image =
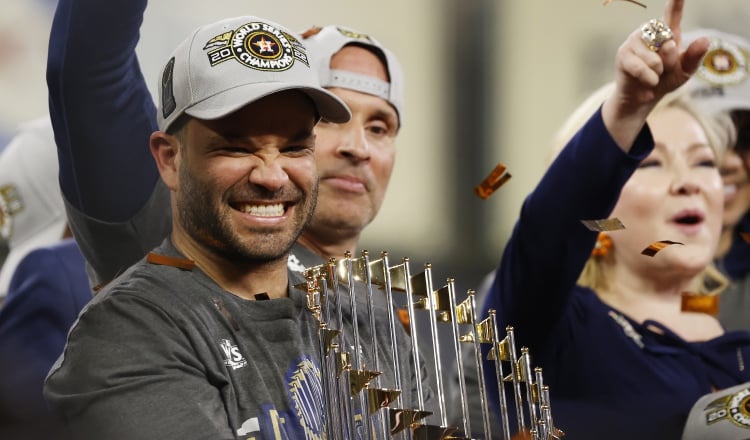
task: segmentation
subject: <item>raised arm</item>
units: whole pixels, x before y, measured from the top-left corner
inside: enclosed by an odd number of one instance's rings
[[[684,1],[669,0],[662,21],[672,28],[674,38],[665,42],[658,51],[650,49],[643,41],[640,28],[628,36],[616,54],[616,83],[614,92],[568,143],[535,189],[526,200],[512,236],[507,245],[492,288],[487,296],[483,310],[496,309],[502,330],[506,324],[517,326],[520,343],[532,347],[542,342],[554,326],[594,245],[597,234],[585,228],[580,221],[608,218],[622,187],[640,162],[651,150],[653,142],[645,121],[649,113],[663,96],[686,82],[697,67],[709,41],[700,38],[682,53],[679,48],[680,22]]]
[[[155,108],[138,63],[135,50],[147,0],[103,2],[98,0],[59,0],[51,31],[47,69],[50,111],[60,158],[60,179],[63,193],[70,204],[89,216],[106,221],[121,221],[130,217],[145,204],[158,178],[158,173],[149,152],[148,141],[150,134],[156,129]]]
[[[656,50],[647,46],[643,40],[642,29],[638,28],[630,34],[618,50],[615,61],[616,74],[615,78],[616,84],[615,92],[603,105],[602,113],[606,127],[619,146],[625,151],[629,149],[646,120],[646,117],[663,96],[684,84],[696,70],[708,48],[709,42],[706,38],[697,38],[683,52],[681,48],[681,23],[685,0],[668,0],[660,23],[668,26],[673,36]]]
[[[92,0],[59,0],[51,31],[47,71],[50,111],[58,149],[61,188],[66,202],[71,227],[89,266],[90,284],[95,287],[108,282],[142,257],[168,234],[171,222],[168,204],[168,193],[160,182],[158,173],[149,149],[149,136],[156,128],[155,107],[140,68],[135,51],[147,0],[108,1]]]
[[[533,192],[526,198],[519,219],[507,244],[492,287],[485,297],[483,316],[491,309],[496,309],[501,331],[507,325],[515,326],[518,343],[533,349],[547,337],[567,303],[569,295],[594,245],[597,235],[582,224],[581,220],[607,219],[618,198],[619,191],[643,158],[650,152],[653,143],[649,130],[645,129],[639,134],[629,155],[622,151],[605,128],[601,111],[597,111],[565,147],[547,171]]]

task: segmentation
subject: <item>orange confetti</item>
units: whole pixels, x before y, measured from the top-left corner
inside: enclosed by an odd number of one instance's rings
[[[750,243],[750,233],[746,232],[739,232],[740,235],[746,243]]]
[[[475,187],[475,193],[481,198],[485,200],[512,177],[510,173],[505,173],[506,167],[503,163],[498,163],[489,176],[484,179],[479,185]]]
[[[668,246],[675,244],[684,245],[684,243],[676,242],[668,240],[662,240],[653,243],[641,252],[644,256],[645,255],[652,257],[658,252]]]
[[[408,310],[400,308],[397,309],[398,318],[401,323],[407,332],[411,331],[410,330],[410,320],[408,312]]]
[[[714,317],[718,315],[719,307],[719,295],[715,294],[702,294],[690,292],[683,292],[682,295],[681,307],[682,311],[687,311],[705,313],[714,316]]]
[[[178,268],[183,270],[192,271],[195,266],[195,262],[191,260],[183,258],[173,257],[158,254],[154,253],[149,253],[147,256],[147,261],[152,264],[169,266]]]
[[[533,438],[532,433],[527,429],[525,429],[518,432],[512,436],[511,440],[532,440]]]
[[[306,39],[319,33],[322,29],[322,27],[318,26],[314,26],[309,29],[305,31],[302,32],[301,35],[303,39]]]

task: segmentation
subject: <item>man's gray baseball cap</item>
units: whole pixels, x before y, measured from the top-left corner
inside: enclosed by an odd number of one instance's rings
[[[223,20],[198,28],[177,47],[161,71],[159,90],[158,127],[164,132],[183,113],[199,119],[211,120],[221,118],[259,99],[284,90],[298,90],[309,96],[314,103],[321,118],[334,122],[347,122],[351,116],[349,109],[340,99],[320,86],[316,69],[311,66],[308,50],[303,40],[297,34],[278,24],[262,18],[250,16],[243,16]]]

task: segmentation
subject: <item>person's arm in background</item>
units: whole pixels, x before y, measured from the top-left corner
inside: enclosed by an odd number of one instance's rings
[[[489,291],[484,294],[482,316],[486,316],[489,309],[496,310],[500,330],[509,325],[517,328],[516,337],[518,345],[529,347],[532,353],[556,327],[561,311],[567,304],[571,293],[596,241],[597,233],[587,229],[580,220],[607,219],[616,203],[621,188],[641,161],[651,150],[653,143],[649,129],[644,127],[640,129],[631,149],[627,152],[622,151],[605,126],[600,109],[589,120],[559,154],[534,190],[526,199]]]
[[[616,85],[614,91],[601,107],[570,140],[525,202],[482,308],[482,317],[491,309],[498,311],[498,329],[510,325],[517,327],[516,338],[518,346],[527,346],[532,356],[543,348],[553,352],[555,347],[543,347],[546,338],[556,327],[563,311],[576,306],[569,299],[578,277],[594,245],[597,234],[584,228],[580,220],[607,219],[618,199],[621,188],[653,147],[653,140],[646,124],[646,117],[662,97],[686,82],[699,64],[708,47],[708,39],[695,41],[683,51],[680,47],[682,12],[685,0],[668,0],[663,19],[675,34],[675,41],[667,40],[657,52],[650,52],[642,40],[640,28],[633,31],[618,50],[616,58]],[[488,382],[491,402],[499,402],[497,385],[493,383],[493,364],[486,360],[485,376]]]
[[[83,258],[74,240],[70,239],[56,245],[35,250],[28,254],[18,265],[11,281],[6,303],[0,311],[0,438],[43,438],[42,435],[66,438],[62,433],[63,426],[58,418],[50,412],[43,398],[42,391],[44,380],[49,370],[63,350],[69,328],[91,296],[84,269]]]
[[[106,283],[143,256],[167,235],[170,223],[168,193],[160,183],[159,176],[148,146],[150,134],[156,130],[155,106],[141,71],[135,52],[147,0],[108,1],[92,0],[59,0],[51,29],[47,70],[50,112],[57,144],[60,167],[60,182],[74,233],[93,273],[89,273],[92,285]]]

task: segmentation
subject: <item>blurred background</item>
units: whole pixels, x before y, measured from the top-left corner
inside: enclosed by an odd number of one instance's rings
[[[483,275],[496,266],[525,196],[531,191],[545,170],[548,146],[556,129],[585,96],[612,77],[614,52],[625,36],[646,20],[661,16],[664,2],[643,0],[647,8],[620,0],[604,5],[601,0],[430,0],[326,1],[278,0],[261,2],[250,0],[153,0],[148,8],[138,49],[143,69],[155,89],[158,68],[177,44],[196,26],[232,15],[259,15],[300,31],[315,25],[342,24],[376,37],[399,56],[406,74],[406,107],[403,127],[398,142],[398,157],[390,189],[380,215],[366,232],[362,248],[374,255],[388,249],[392,260],[407,256],[412,262],[412,273],[424,263],[432,263],[436,288],[446,276],[455,277],[459,293],[477,287]],[[56,0],[0,0],[0,149],[15,132],[18,123],[47,113],[47,93],[44,75],[49,27]],[[750,22],[750,5],[747,0],[687,1],[683,28],[712,27],[750,37],[745,24]],[[474,195],[473,189],[499,162],[505,163],[513,178],[485,202]]]

